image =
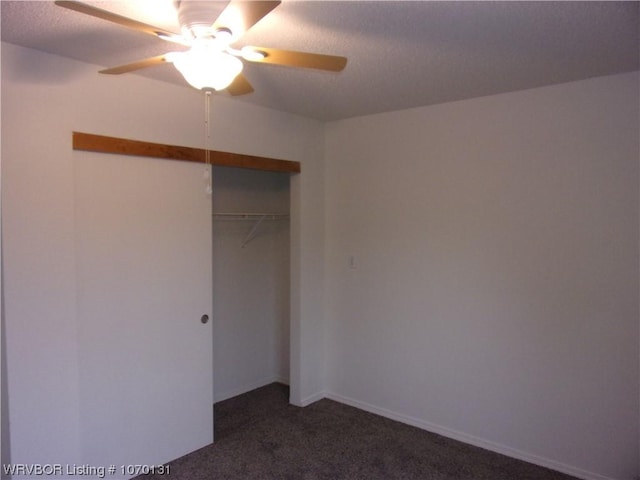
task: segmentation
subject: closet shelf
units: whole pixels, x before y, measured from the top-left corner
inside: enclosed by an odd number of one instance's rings
[[[256,221],[241,245],[242,248],[257,235],[257,231],[261,223],[266,220],[284,220],[289,218],[289,214],[279,213],[215,213],[214,211],[213,216],[214,220],[222,220],[245,221],[247,220]]]

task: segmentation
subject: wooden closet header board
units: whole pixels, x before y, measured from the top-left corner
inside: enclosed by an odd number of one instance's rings
[[[73,149],[78,150],[127,155],[150,157],[164,159],[202,163],[206,163],[206,150],[188,147],[162,144],[77,132],[73,132]],[[209,150],[210,162],[213,165],[279,172],[300,173],[301,167],[299,162],[211,150]]]

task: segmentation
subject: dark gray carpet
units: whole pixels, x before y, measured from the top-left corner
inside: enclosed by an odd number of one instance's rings
[[[302,409],[288,404],[288,388],[280,384],[273,384],[215,404],[215,443],[170,463],[170,476],[148,476],[143,478],[182,480],[243,480],[250,479],[331,480],[388,480],[392,479],[449,480],[576,480],[569,476],[459,442],[325,399]]]

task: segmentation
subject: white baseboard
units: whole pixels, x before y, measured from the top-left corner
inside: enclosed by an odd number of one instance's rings
[[[305,407],[322,399],[327,397],[327,396],[326,392],[322,391],[320,392],[319,392],[309,396],[302,399],[300,405],[296,405],[301,407]]]
[[[270,384],[275,382],[289,385],[289,379],[276,375],[258,380],[242,386],[219,393],[214,391],[214,402],[222,401],[250,391]]]
[[[329,392],[322,393],[326,398],[406,424],[456,440],[524,461],[576,477],[585,480],[616,480],[616,479],[587,471],[549,459],[521,451],[513,448],[437,425],[415,418],[401,414],[341,395]],[[314,401],[321,399],[317,397]]]

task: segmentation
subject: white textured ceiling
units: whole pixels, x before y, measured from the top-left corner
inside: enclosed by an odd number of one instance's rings
[[[325,121],[482,96],[605,75],[638,70],[640,59],[640,3],[636,1],[616,2],[527,2],[330,1],[283,0],[282,4],[253,27],[238,43],[346,56],[349,60],[344,72],[331,73],[266,65],[247,64],[244,71],[256,92],[236,99]],[[107,67],[123,64],[180,48],[148,35],[58,7],[48,1],[3,1],[0,5],[2,40],[8,42]],[[179,31],[171,0],[131,0],[126,2],[86,1],[91,4],[159,27]],[[135,74],[176,83],[189,88],[171,65],[160,65]]]

